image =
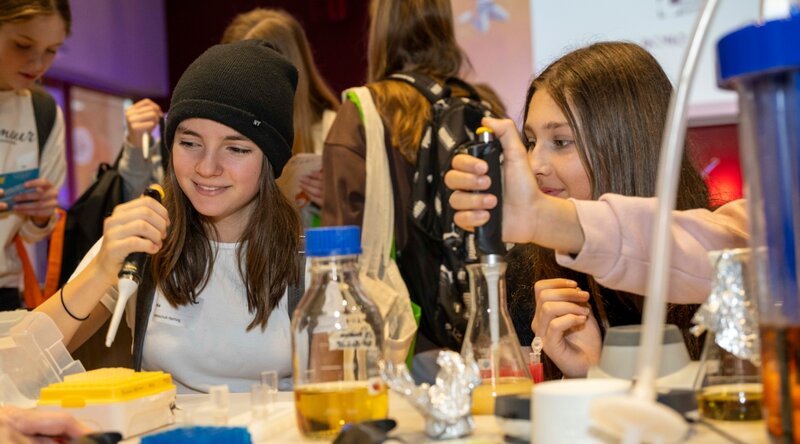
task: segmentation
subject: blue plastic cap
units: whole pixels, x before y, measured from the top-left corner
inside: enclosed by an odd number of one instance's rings
[[[141,444],[173,444],[177,443],[206,444],[251,444],[252,440],[249,431],[243,427],[184,427],[152,435],[146,436],[141,439]]]
[[[723,88],[733,89],[736,81],[756,76],[794,70],[800,70],[800,13],[794,10],[789,18],[769,21],[765,23],[748,26],[735,31],[721,38],[717,44],[718,56],[718,85]]]
[[[352,255],[361,253],[360,227],[356,226],[338,226],[334,227],[313,228],[306,230],[306,255],[309,257],[316,257],[342,255]]]

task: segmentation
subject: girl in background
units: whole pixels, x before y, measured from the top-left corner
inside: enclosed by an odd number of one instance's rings
[[[425,124],[431,117],[429,101],[412,86],[403,82],[385,79],[391,74],[402,71],[417,71],[441,83],[451,77],[462,77],[468,69],[468,61],[455,38],[450,0],[372,0],[370,8],[371,22],[368,43],[368,87],[384,127],[385,145],[389,161],[394,198],[394,236],[398,267],[404,276],[413,275],[420,262],[411,244],[426,241],[410,239],[416,234],[410,227],[411,190],[416,166],[417,153]],[[347,100],[341,108],[326,140],[323,154],[324,192],[322,211],[322,224],[327,226],[348,225],[362,225],[366,182],[366,149],[365,130],[357,105]],[[423,351],[445,345],[436,343],[436,333],[427,327],[435,324],[434,313],[423,311],[420,333],[417,337],[416,351]],[[453,87],[453,95],[464,97],[468,94],[464,89]],[[492,103],[493,110],[501,110],[500,104]],[[413,298],[424,297],[411,289]]]
[[[41,89],[34,91],[36,84],[50,67],[56,54],[70,33],[71,15],[68,0],[3,0],[0,4],[0,154],[0,174],[6,174],[38,168],[38,178],[27,180],[23,185],[27,191],[8,200],[0,201],[0,240],[3,250],[0,256],[0,310],[13,310],[21,307],[19,285],[22,274],[20,258],[16,250],[15,239],[17,235],[27,242],[36,242],[48,236],[55,226],[58,190],[64,181],[66,173],[64,119],[53,99]],[[49,134],[38,134],[33,105],[33,94],[42,95],[44,102],[55,108],[55,117]],[[6,193],[6,186],[0,183],[0,197]],[[39,137],[47,138],[40,142]]]
[[[308,154],[322,155],[323,143],[334,120],[339,106],[338,100],[317,69],[309,44],[302,26],[289,14],[284,11],[275,9],[258,9],[242,15],[247,16],[255,15],[260,18],[246,33],[241,39],[262,39],[268,41],[298,69],[298,83],[294,101],[293,119],[295,131],[295,137],[292,149],[293,155]],[[315,169],[309,175],[295,169],[295,164],[290,161],[286,173],[279,179],[279,185],[290,200],[295,201],[301,211],[305,226],[319,225],[319,214],[323,196],[322,169]],[[289,183],[297,180],[303,193],[300,197],[291,195],[293,187]],[[307,205],[306,200],[310,201],[314,205]]]

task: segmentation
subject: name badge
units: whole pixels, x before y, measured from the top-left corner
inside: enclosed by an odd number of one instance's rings
[[[203,299],[198,300],[197,304],[191,304],[180,306],[176,308],[171,305],[163,297],[159,296],[156,301],[154,310],[153,319],[157,322],[169,325],[192,329],[202,309]]]

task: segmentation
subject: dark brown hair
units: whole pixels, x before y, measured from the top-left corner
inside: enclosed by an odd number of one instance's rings
[[[298,250],[301,223],[295,207],[285,198],[276,185],[270,163],[264,158],[260,176],[259,189],[255,197],[250,221],[242,234],[237,250],[239,272],[245,285],[249,312],[254,314],[253,321],[247,326],[248,331],[258,325],[264,330],[271,313],[278,304],[290,282],[296,282],[302,271],[297,268],[296,254]],[[169,162],[165,184],[165,205],[171,220],[163,248],[153,256],[152,270],[156,283],[172,306],[184,305],[197,302],[197,297],[208,282],[216,256],[216,250],[210,241],[218,237],[213,224],[196,210],[179,185],[171,162]]]
[[[303,29],[296,19],[283,10],[261,9],[258,15],[261,19],[246,32],[242,39],[262,39],[269,42],[298,69],[298,83],[294,98],[293,119],[295,134],[292,153],[313,152],[313,126],[321,121],[324,110],[338,110],[339,102],[331,89],[322,77],[315,64],[307,38]]]
[[[548,66],[531,84],[527,94],[524,116],[527,121],[528,107],[535,92],[546,90],[566,117],[575,136],[579,155],[590,180],[593,200],[606,193],[646,197],[655,195],[655,187],[662,136],[672,90],[670,81],[654,57],[638,45],[621,42],[605,42],[593,44],[569,53]],[[533,285],[537,280],[563,277],[577,281],[580,287],[592,294],[591,306],[603,332],[608,326],[641,323],[643,297],[602,287],[590,276],[569,270],[556,264],[553,250],[526,244],[516,253],[522,261],[510,267],[509,274],[523,273],[534,278],[528,281],[529,287],[521,286],[509,297],[513,312],[521,313],[527,300],[533,302]],[[706,208],[709,204],[708,188],[690,159],[684,154],[677,197],[677,209]],[[695,359],[699,354],[699,344],[693,336],[689,338],[690,319],[697,306],[669,304],[667,321],[677,324],[684,332],[690,352]],[[518,321],[516,326],[521,329],[523,322]],[[530,329],[530,317],[525,328]]]

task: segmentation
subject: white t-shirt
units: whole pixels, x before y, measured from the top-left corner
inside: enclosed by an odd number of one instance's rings
[[[252,384],[259,383],[261,371],[275,370],[285,387],[292,372],[291,330],[286,293],[271,314],[264,332],[259,325],[249,331],[245,330],[254,317],[247,309],[246,292],[239,274],[236,258],[236,244],[212,243],[217,249],[217,258],[206,286],[198,298],[198,304],[172,308],[160,291],[156,291],[144,343],[143,370],[162,370],[171,374],[179,393],[208,392],[209,386],[227,384],[231,392],[250,392]],[[100,300],[113,313],[118,293],[115,285]],[[97,253],[102,241],[102,237],[86,255],[73,276],[77,275]],[[130,326],[134,325],[135,309],[135,296],[127,304],[127,319]]]

